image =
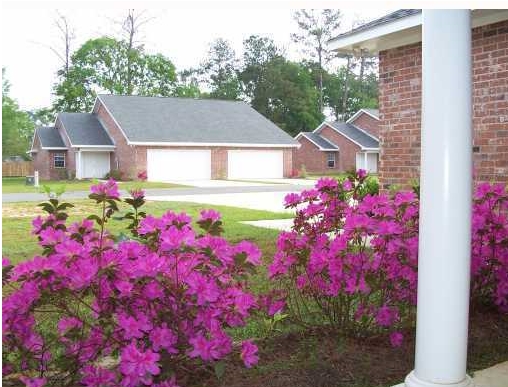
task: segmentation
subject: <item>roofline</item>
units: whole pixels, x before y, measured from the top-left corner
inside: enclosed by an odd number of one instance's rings
[[[330,122],[324,121],[320,126],[313,131],[313,133],[315,133],[319,130],[325,125],[329,127],[344,137],[360,147],[362,151],[363,150],[377,150],[381,149],[379,147],[375,148],[370,147],[366,147],[362,145],[348,136],[341,132],[339,130],[332,126]],[[355,126],[351,124],[349,125],[351,125],[357,129],[360,129]],[[374,140],[378,141],[380,140],[376,139]],[[360,131],[364,132],[363,130]],[[371,135],[368,136],[372,137]]]
[[[346,121],[346,123],[349,123],[353,121],[357,118],[363,113],[364,113],[379,121],[379,117],[376,116],[372,114],[366,110],[362,108],[363,109],[358,110],[355,114]]]
[[[116,145],[91,145],[82,144],[78,145],[72,145],[71,148],[102,148],[115,149],[116,147]]]
[[[179,147],[183,146],[202,147],[229,147],[252,148],[298,148],[302,145],[298,144],[270,144],[248,143],[226,143],[186,142],[156,142],[134,141],[128,141],[128,145],[143,146],[174,146]]]
[[[334,144],[330,141],[326,139],[325,140],[335,146],[336,146],[336,149],[329,149],[321,147],[319,144],[314,141],[303,132],[301,132],[296,136],[293,138],[296,140],[302,136],[304,137],[313,144],[319,148],[319,151],[326,151],[330,152],[335,151],[340,151],[340,149],[338,146]]]
[[[70,147],[74,147],[73,146],[72,142],[68,134],[64,124],[62,120],[59,117],[59,115],[62,113],[60,112],[58,113],[57,114],[55,120],[55,129],[59,130],[58,129],[57,122],[59,121],[62,127],[63,131],[63,132],[67,138],[69,142],[70,146]]]
[[[329,40],[327,44],[329,50],[345,53],[351,53],[356,54],[366,50],[372,54],[376,54],[380,51],[411,44],[421,42],[422,12],[416,14],[405,16],[397,19],[373,26],[369,28],[342,34]],[[474,28],[506,20],[508,20],[508,10],[504,9],[493,10],[483,9],[475,9],[471,11],[472,21],[472,28]]]
[[[34,150],[33,145],[34,147],[35,137],[38,136],[39,138],[39,140],[41,143],[42,146],[42,141],[41,141],[39,136],[38,135],[38,128],[40,127],[36,127],[34,130],[34,134],[33,134],[31,146],[29,151],[25,152],[27,153],[31,153]]]
[[[66,147],[42,147],[41,145],[41,149],[48,150],[67,150],[70,148]]]
[[[117,126],[127,142],[128,143],[129,143],[129,139],[124,131],[118,122],[105,103],[100,97],[100,95],[97,95],[92,110],[92,114],[94,111],[98,101],[100,101],[101,104],[105,109],[108,114],[112,119],[113,121]],[[109,137],[109,133],[105,126],[106,131]],[[114,140],[113,143],[115,143]]]
[[[363,129],[358,126],[351,123],[349,123],[349,124],[373,139],[379,143],[380,139],[375,136],[371,134],[367,131]]]

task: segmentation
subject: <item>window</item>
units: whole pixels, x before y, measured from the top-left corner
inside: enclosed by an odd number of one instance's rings
[[[327,155],[327,164],[328,168],[335,168],[335,153],[333,152],[329,152]]]
[[[53,157],[54,167],[55,168],[65,168],[65,154],[63,153],[55,153]]]

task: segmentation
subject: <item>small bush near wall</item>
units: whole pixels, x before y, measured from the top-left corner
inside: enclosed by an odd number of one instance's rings
[[[402,338],[400,330],[414,324],[417,282],[418,228],[418,196],[412,191],[398,191],[393,196],[366,193],[368,180],[363,170],[353,178],[339,182],[334,179],[320,179],[314,189],[287,195],[286,206],[297,210],[292,231],[280,233],[277,246],[278,250],[269,268],[269,276],[287,289],[288,304],[294,317],[304,324],[327,323],[345,333],[356,335],[388,330],[393,345],[400,345]],[[504,186],[484,184],[476,187],[473,212],[472,266],[472,289],[474,298],[493,303],[502,311],[508,312],[508,197]]]
[[[164,387],[190,384],[204,373],[215,372],[219,375],[225,370],[220,360],[229,354],[237,353],[247,368],[254,366],[258,361],[257,347],[250,339],[234,344],[226,328],[243,326],[250,315],[269,303],[266,298],[258,299],[245,286],[250,275],[261,261],[260,251],[247,240],[232,245],[221,237],[222,227],[220,214],[212,210],[203,210],[197,222],[202,231],[193,230],[190,216],[169,211],[159,218],[144,213],[141,208],[144,203],[143,191],[133,191],[131,198],[125,200],[132,210],[123,216],[130,235],[114,236],[107,231],[107,223],[118,211],[119,196],[117,184],[111,180],[92,187],[90,198],[96,202],[100,215],[93,215],[69,226],[65,210],[73,205],[53,199],[41,205],[48,215],[33,220],[33,230],[43,250],[42,255],[12,267],[5,259],[3,263],[4,296],[3,301],[3,375],[15,375],[28,386],[118,386],[131,387],[149,385]]]

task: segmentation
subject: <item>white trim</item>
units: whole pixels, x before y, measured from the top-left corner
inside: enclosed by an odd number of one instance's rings
[[[359,143],[332,126],[331,124],[325,121],[320,125],[320,126],[313,131],[313,133],[315,133],[319,130],[321,130],[323,126],[327,126],[336,132],[355,144],[360,147],[362,151],[368,151],[366,150],[373,151],[379,151],[380,147],[376,148],[365,147],[363,146]],[[379,140],[370,135],[369,136],[371,137],[377,140]],[[349,125],[351,125],[358,129],[357,127],[351,124]],[[361,131],[365,133],[366,132],[360,129]]]
[[[114,145],[89,145],[83,144],[81,145],[73,145],[70,147],[75,148],[101,148],[114,149],[117,147]]]
[[[42,147],[39,149],[48,150],[67,150],[65,151],[70,150],[67,147]]]
[[[355,114],[346,121],[346,123],[349,123],[355,120],[363,113],[364,113],[377,120],[378,121],[379,121],[379,117],[376,116],[366,110],[362,109],[358,110]]]
[[[362,50],[366,50],[374,55],[380,51],[415,43],[422,41],[422,13],[418,13],[378,25],[341,37],[332,38],[327,43],[328,49],[336,52],[359,54]],[[508,20],[508,10],[502,9],[476,9],[471,12],[472,28],[496,23],[501,21]]]
[[[329,142],[333,145],[337,147],[337,149],[331,149],[323,148],[309,137],[302,132],[301,132],[296,136],[293,138],[296,140],[303,136],[304,137],[313,144],[319,148],[319,151],[330,152],[336,152],[340,151],[339,147],[327,139],[324,139]]]
[[[113,121],[117,126],[119,130],[124,137],[127,143],[129,144],[130,142],[126,134],[118,122],[108,108],[104,102],[100,97],[100,95],[97,95],[92,112],[93,113],[97,104],[98,100],[99,101]]]
[[[298,148],[302,145],[298,144],[260,144],[238,143],[209,143],[187,142],[148,142],[128,141],[128,145],[143,146],[168,146],[181,147],[185,146],[194,147],[228,147],[251,148]]]

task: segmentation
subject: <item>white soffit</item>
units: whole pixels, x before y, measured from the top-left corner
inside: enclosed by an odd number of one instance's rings
[[[349,35],[339,36],[327,42],[329,49],[341,53],[348,53],[359,54],[362,50],[367,51],[372,54],[376,54],[380,51],[420,42],[422,38],[422,14],[418,13],[389,22],[384,23]],[[508,10],[477,9],[472,11],[472,26],[473,28],[508,20]]]

